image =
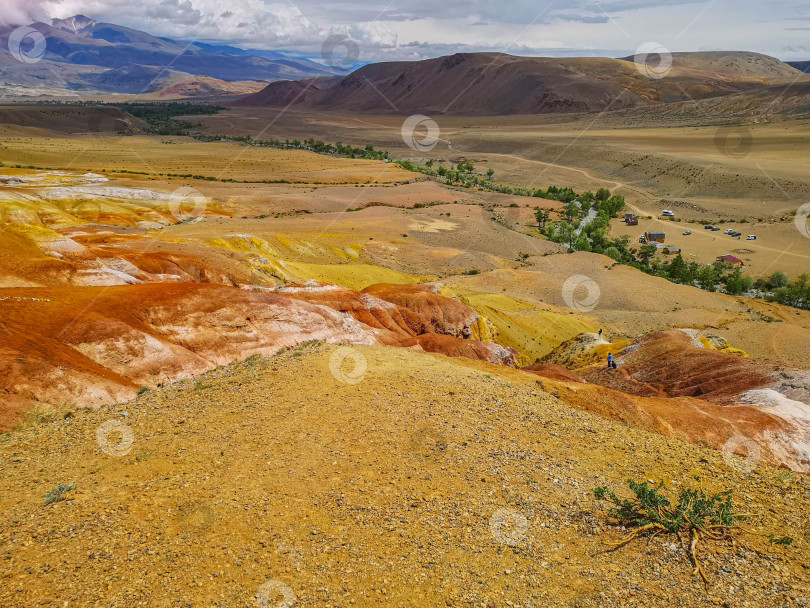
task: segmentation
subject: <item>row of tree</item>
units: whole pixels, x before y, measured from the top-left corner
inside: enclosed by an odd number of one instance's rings
[[[569,251],[586,251],[604,254],[618,262],[635,267],[649,274],[665,278],[676,283],[694,286],[709,291],[721,290],[732,295],[746,295],[760,298],[799,308],[810,309],[810,275],[802,274],[792,282],[784,272],[776,272],[767,278],[754,279],[743,275],[740,267],[733,267],[721,261],[706,265],[685,261],[679,252],[671,261],[662,261],[655,257],[658,249],[655,244],[643,244],[638,249],[629,247],[629,238],[625,236],[612,239],[606,237],[608,222],[622,211],[625,205],[624,197],[613,195],[606,189],[601,189],[595,194],[588,192],[574,196],[569,188],[558,188],[551,186],[544,197],[567,203],[560,215],[560,221],[550,223],[550,211],[536,208],[535,213],[541,233],[554,242],[567,244]],[[584,223],[593,207],[598,211],[592,221]]]
[[[657,249],[654,244],[646,244],[637,249],[629,246],[629,237],[623,236],[611,239],[607,237],[608,224],[625,208],[625,199],[605,188],[578,194],[571,188],[552,185],[546,190],[510,186],[493,182],[494,170],[490,168],[485,174],[476,174],[473,161],[464,161],[451,168],[441,164],[435,168],[436,161],[429,159],[424,166],[410,161],[395,161],[404,169],[443,179],[449,185],[480,188],[506,194],[557,200],[565,205],[559,221],[551,222],[551,211],[537,208],[535,213],[541,233],[554,242],[567,244],[569,251],[585,251],[603,254],[620,263],[635,267],[649,274],[663,277],[677,283],[695,286],[710,291],[722,290],[733,295],[745,294],[796,307],[810,309],[810,278],[805,273],[792,282],[784,273],[776,272],[767,279],[754,280],[743,275],[740,268],[733,268],[721,262],[703,266],[695,262],[686,262],[679,253],[670,261],[660,261],[655,256]],[[389,152],[377,150],[371,145],[360,148],[338,142],[334,145],[313,138],[305,140],[257,140],[248,136],[240,137],[198,134],[193,136],[200,141],[232,141],[254,146],[304,150],[324,154],[333,154],[347,157],[393,162]],[[220,110],[212,106],[193,106],[189,104],[163,104],[160,108],[140,107],[127,110],[156,125],[173,116],[213,113]]]

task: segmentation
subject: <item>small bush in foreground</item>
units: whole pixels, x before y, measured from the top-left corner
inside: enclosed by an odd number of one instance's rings
[[[708,582],[697,556],[697,548],[700,541],[710,540],[717,541],[729,538],[738,520],[746,519],[744,515],[736,514],[731,490],[709,496],[701,489],[682,488],[675,504],[663,493],[665,487],[663,483],[651,488],[647,482],[639,483],[628,479],[628,483],[635,496],[630,499],[621,499],[607,487],[598,487],[593,490],[596,498],[613,504],[608,514],[619,524],[633,529],[625,538],[616,543],[606,543],[618,548],[627,544],[640,536],[654,537],[660,534],[685,534],[689,543],[689,555],[695,574],[699,574],[704,582]]]
[[[45,495],[45,506],[49,505],[53,503],[65,500],[65,494],[75,489],[75,484],[63,485],[65,484],[59,484]]]

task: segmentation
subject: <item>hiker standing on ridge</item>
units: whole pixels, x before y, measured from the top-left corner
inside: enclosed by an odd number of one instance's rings
[[[608,369],[613,368],[613,355],[611,352],[608,356],[607,365]]]

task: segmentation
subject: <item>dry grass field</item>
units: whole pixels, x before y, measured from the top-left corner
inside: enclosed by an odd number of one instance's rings
[[[728,242],[727,238],[667,241],[685,248],[684,255],[705,264],[735,249],[745,249],[750,275],[759,276],[778,270],[794,275],[810,270],[810,240],[795,228],[792,217],[800,206],[810,201],[810,137],[807,120],[701,126],[699,117],[688,126],[664,127],[627,117],[589,115],[488,117],[438,117],[442,137],[433,151],[419,155],[403,144],[401,133],[402,117],[344,115],[251,108],[249,113],[244,109],[232,109],[201,119],[209,133],[229,131],[254,135],[267,128],[267,137],[308,137],[315,131],[322,140],[347,142],[357,145],[368,143],[418,163],[432,158],[452,164],[471,158],[479,168],[493,167],[497,181],[514,185],[544,187],[551,185],[569,186],[579,191],[607,187],[625,196],[631,210],[641,216],[658,217],[663,208],[673,209],[681,222],[663,224],[676,234],[702,227],[687,220],[716,222],[723,220],[746,235],[754,233],[760,238],[750,247]],[[615,221],[611,226],[612,235],[628,234],[635,240],[646,225],[632,231]],[[663,228],[654,222],[649,228]]]
[[[19,165],[78,171],[94,171],[103,173],[134,172],[144,174],[139,179],[165,179],[165,174],[202,176],[219,180],[228,179],[249,182],[274,181],[310,184],[314,183],[333,184],[401,183],[413,179],[413,175],[395,166],[361,160],[353,161],[344,158],[245,146],[229,143],[203,143],[187,138],[141,136],[119,137],[112,134],[65,137],[46,137],[32,136],[17,131],[16,135],[5,134],[0,149],[0,161],[7,165]]]

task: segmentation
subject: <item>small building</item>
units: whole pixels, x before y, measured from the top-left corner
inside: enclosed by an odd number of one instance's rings
[[[667,245],[669,246],[664,246],[662,250],[664,254],[674,254],[681,253],[681,248],[677,246],[671,245]]]
[[[735,256],[728,254],[717,257],[717,262],[721,262],[734,267],[738,266],[740,267],[744,266],[744,262]]]
[[[626,213],[624,222],[625,220],[626,225],[630,226],[634,226],[638,225],[638,219],[634,214],[630,213]]]
[[[666,234],[663,232],[646,232],[644,236],[647,243],[655,242],[664,243]]]

